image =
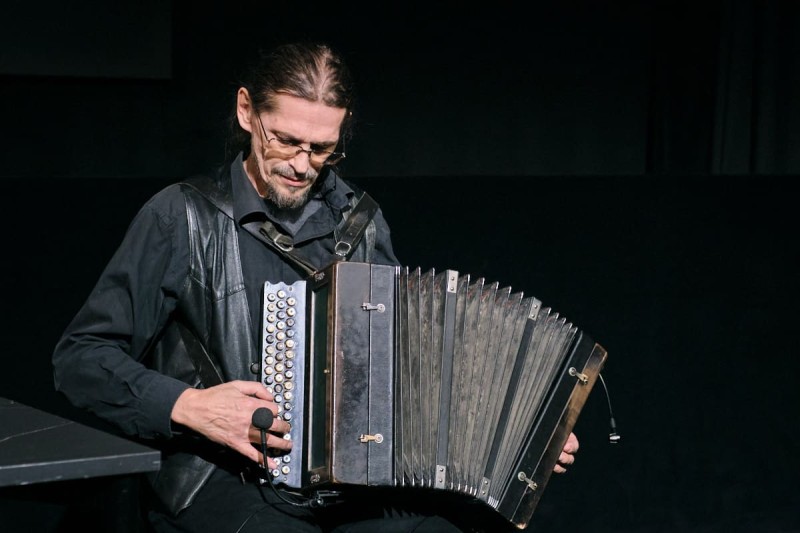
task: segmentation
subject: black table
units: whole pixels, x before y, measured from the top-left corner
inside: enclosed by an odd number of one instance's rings
[[[130,440],[98,430],[4,398],[0,398],[0,487],[25,485],[37,483],[156,471],[160,465],[160,452]]]

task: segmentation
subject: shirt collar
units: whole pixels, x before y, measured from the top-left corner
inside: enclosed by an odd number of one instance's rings
[[[253,220],[264,220],[267,215],[262,199],[258,194],[249,179],[244,169],[243,155],[241,151],[231,165],[231,174],[233,197],[233,204],[234,216],[237,221],[242,222]]]
[[[281,220],[276,220],[269,213],[264,204],[264,200],[260,197],[250,181],[244,169],[244,157],[241,151],[231,165],[231,176],[232,184],[234,217],[238,222],[243,223],[254,221],[262,221],[268,218],[279,224]],[[349,207],[349,197],[354,194],[350,188],[341,186],[340,179],[332,167],[324,167],[321,177],[322,181],[315,187],[316,191],[312,192],[313,197],[323,201],[333,210],[340,213]]]

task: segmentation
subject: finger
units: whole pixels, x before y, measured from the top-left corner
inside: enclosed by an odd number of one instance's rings
[[[565,466],[573,464],[576,458],[572,455],[564,452],[562,452],[559,457],[558,461],[560,464]]]
[[[279,452],[288,452],[291,447],[291,441],[288,441],[280,437],[269,435],[266,443],[269,455],[269,450],[275,450]],[[250,457],[252,460],[262,466],[264,465],[265,456],[261,451],[260,447],[257,449],[251,446],[252,451],[255,452],[254,457]],[[278,467],[278,462],[272,457],[268,455],[266,458],[268,468],[273,469]],[[275,453],[272,455],[283,455],[283,453]],[[250,454],[246,454],[249,458]]]
[[[271,401],[273,400],[273,396],[260,382],[252,381],[243,381],[239,380],[230,382],[237,390],[246,395],[256,397],[264,400]]]
[[[267,440],[267,444],[269,448],[278,449],[278,450],[287,451],[291,450],[292,446],[292,441],[279,436],[273,435],[268,435]]]
[[[283,437],[285,433],[275,431],[275,428],[274,428],[264,432],[267,447],[283,450],[290,450],[292,447],[292,441]],[[260,452],[261,440],[261,430],[251,426],[248,433],[248,438],[250,442],[258,447]],[[287,424],[284,421],[283,424]]]
[[[267,443],[268,454],[272,454],[266,457],[267,464],[269,469],[277,468],[279,464],[278,460],[273,456],[277,455],[286,455],[280,452],[288,452],[291,447],[291,441],[287,441],[279,437],[274,437],[273,435],[272,440],[268,439]],[[258,453],[258,464],[263,466],[264,462],[264,456],[262,453]]]
[[[277,468],[278,464],[277,460],[271,457],[267,456],[266,458],[267,464],[267,468],[271,470]],[[264,458],[263,454],[259,453],[259,457],[258,464],[263,467],[264,465]]]
[[[277,417],[273,419],[271,426],[267,430],[267,439],[271,436],[275,435],[281,438],[290,431],[291,425],[287,422]],[[259,443],[261,438],[261,429],[253,425],[252,422],[248,431],[248,437],[251,442],[255,443]]]
[[[560,465],[558,464],[557,463],[554,467],[554,473],[561,474],[565,473],[566,471],[566,469]]]
[[[564,446],[563,451],[573,454],[577,452],[579,448],[579,442],[576,435],[574,433],[570,433],[568,437],[567,441]]]
[[[254,462],[261,463],[262,459],[262,455],[257,449],[253,447],[251,443],[247,443],[245,444],[231,444],[231,448],[249,459]]]
[[[272,432],[276,434],[283,435],[289,432],[291,428],[290,423],[280,418],[276,417],[270,430]]]

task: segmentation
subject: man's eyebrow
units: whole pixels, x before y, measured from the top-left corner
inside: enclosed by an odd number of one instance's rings
[[[286,141],[292,144],[301,144],[306,141],[301,140],[294,136],[285,132],[273,130],[272,133],[282,140],[282,141]],[[319,149],[320,148],[331,148],[337,146],[337,141],[322,141],[320,142],[310,142],[309,145],[313,148]]]

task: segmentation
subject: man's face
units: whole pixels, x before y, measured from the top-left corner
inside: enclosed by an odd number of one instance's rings
[[[338,142],[340,128],[346,112],[343,108],[331,107],[319,102],[312,102],[290,95],[281,94],[276,97],[276,106],[273,111],[260,113],[247,104],[242,110],[242,95],[240,90],[239,101],[239,119],[241,126],[251,133],[251,153],[244,165],[249,179],[260,195],[282,208],[298,208],[307,202],[309,193],[325,161],[320,155],[334,150]]]

